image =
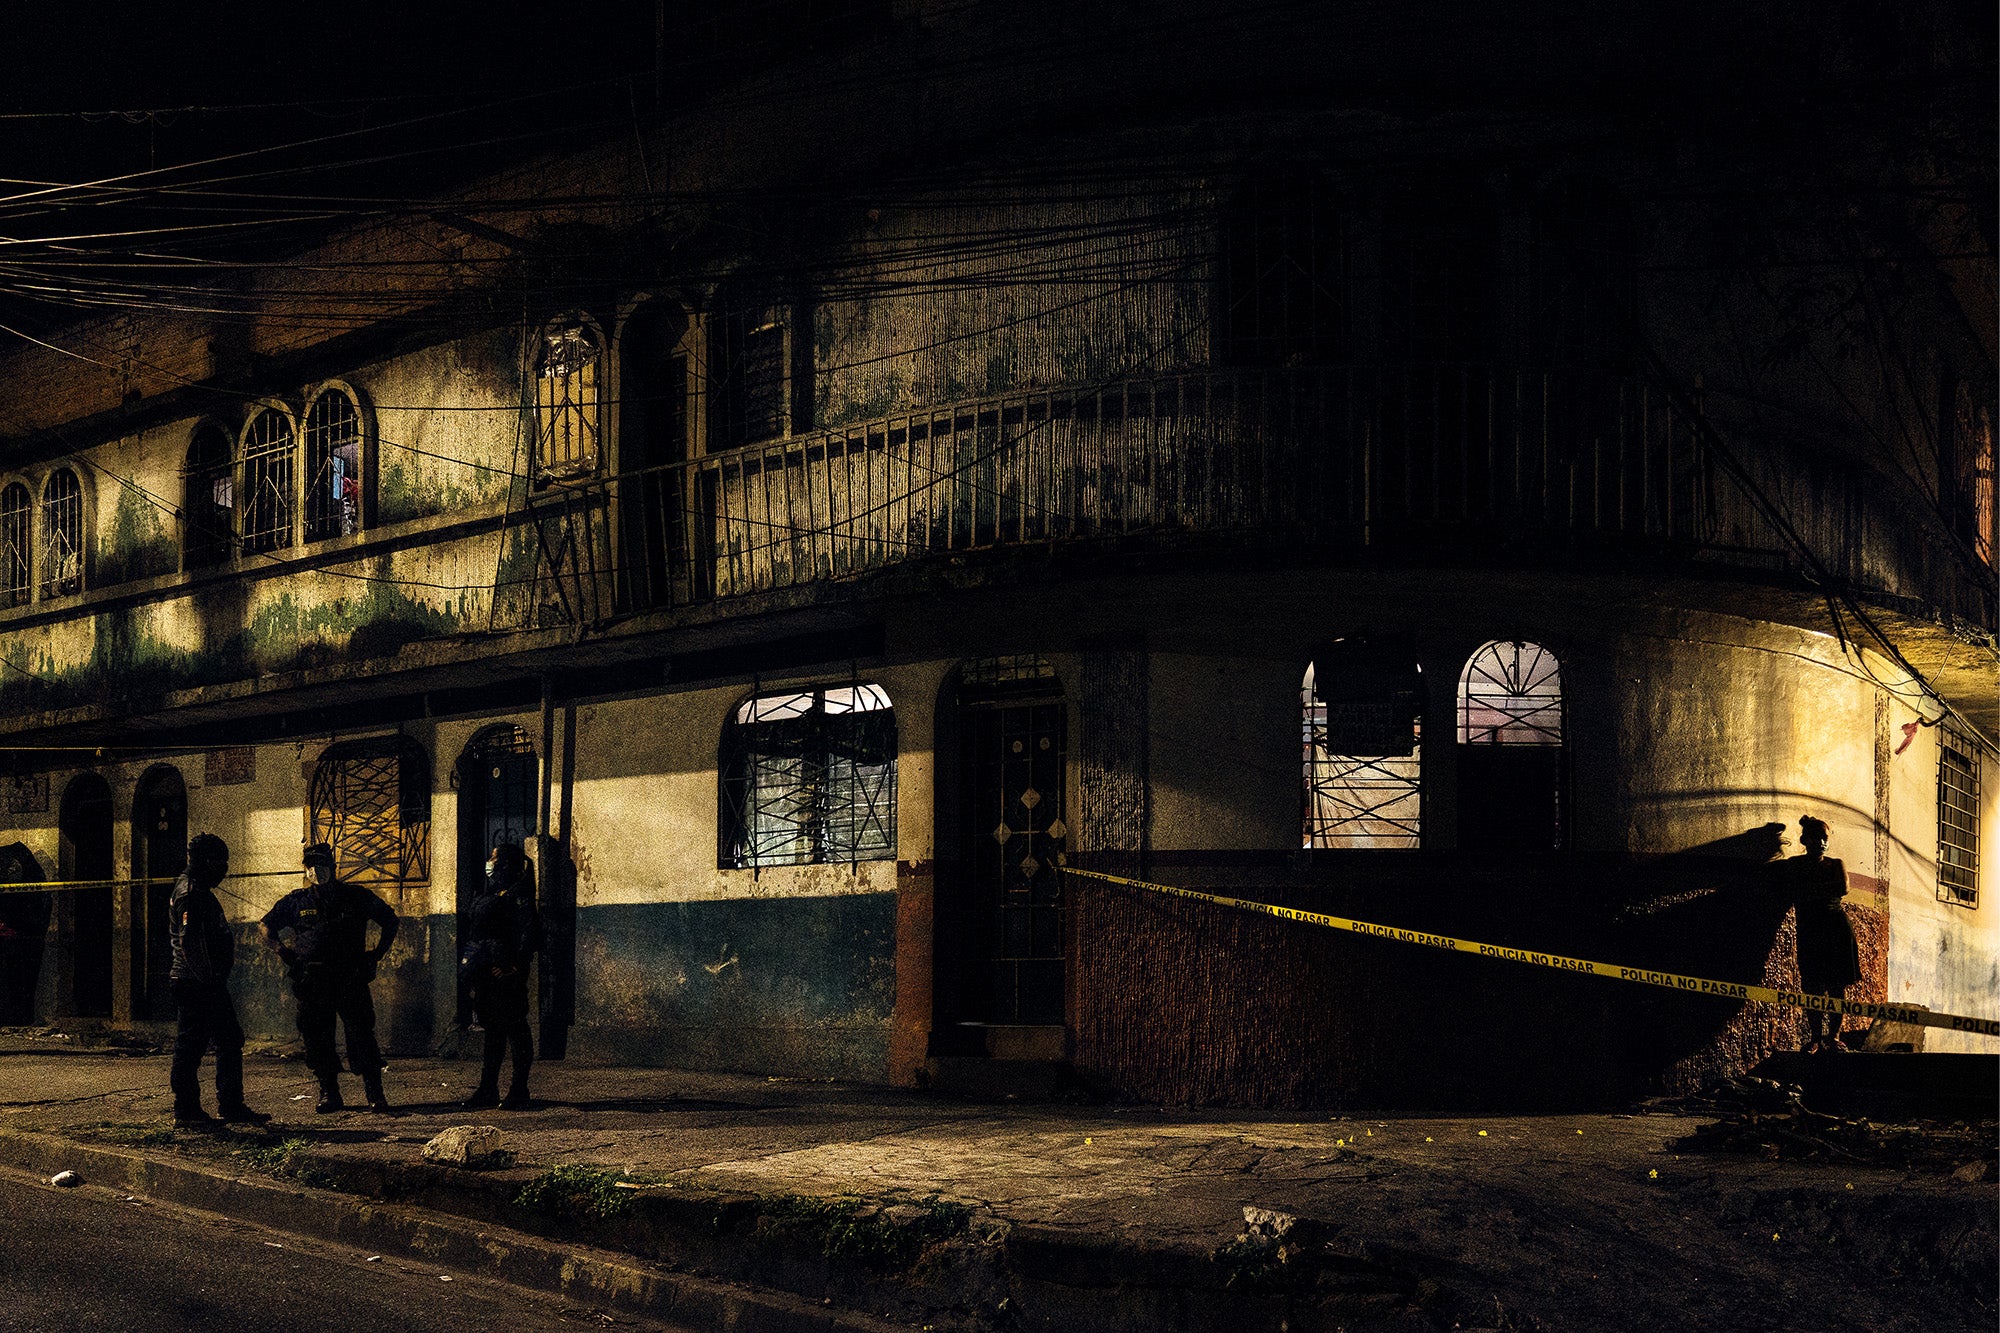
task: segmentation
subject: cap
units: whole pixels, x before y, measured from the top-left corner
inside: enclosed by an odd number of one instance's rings
[[[323,863],[332,868],[336,864],[333,850],[327,843],[317,842],[307,846],[302,853],[302,863],[309,866],[316,863]]]

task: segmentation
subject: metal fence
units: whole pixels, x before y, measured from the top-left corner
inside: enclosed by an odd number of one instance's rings
[[[1011,545],[1186,534],[1264,534],[1331,546],[1402,548],[1466,557],[1557,544],[1739,562],[1766,569],[1807,569],[1801,538],[1822,567],[1859,587],[1919,598],[1991,620],[1982,589],[1865,468],[1821,454],[1764,447],[1746,470],[1725,466],[1692,413],[1638,380],[1467,365],[1179,373],[1097,387],[1013,393],[906,413],[546,493],[536,503],[548,576],[572,588],[540,599],[544,613],[587,619],[613,611],[671,606],[834,579],[920,557]]]

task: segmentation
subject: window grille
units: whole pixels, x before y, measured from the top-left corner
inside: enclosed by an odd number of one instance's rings
[[[313,841],[325,842],[334,849],[337,871],[342,878],[374,888],[428,882],[430,870],[430,763],[417,742],[398,736],[343,743],[327,749],[315,766],[309,794],[308,823]]]
[[[712,321],[712,365],[718,367],[713,394],[714,434],[727,446],[739,446],[776,438],[806,428],[801,410],[806,400],[804,386],[792,383],[793,362],[792,335],[800,312],[790,304],[750,301],[723,309]]]
[[[294,441],[290,421],[277,410],[265,409],[253,416],[245,436],[242,517],[244,550],[249,553],[265,552],[290,546],[293,540]]]
[[[596,473],[600,434],[600,349],[593,331],[579,323],[569,323],[545,333],[537,378],[538,425],[535,464],[537,485],[546,485],[577,480]]]
[[[344,392],[334,388],[321,394],[310,407],[304,429],[307,473],[306,516],[307,540],[353,535],[361,530],[362,494],[362,437],[359,411],[353,400]]]
[[[1938,784],[1939,851],[1938,856],[1938,898],[1943,901],[1967,906],[1977,906],[1980,777],[1978,755],[1971,740],[1949,724],[1940,729]]]
[[[210,567],[227,561],[233,553],[235,510],[235,481],[228,436],[214,425],[197,428],[190,443],[183,473],[184,561],[187,568]]]
[[[0,604],[10,608],[26,604],[32,595],[32,545],[32,498],[26,486],[16,481],[0,492]]]
[[[77,593],[83,589],[84,568],[82,488],[76,473],[63,467],[52,474],[45,485],[42,505],[41,596],[45,598]]]
[[[1305,793],[1304,845],[1307,849],[1420,847],[1422,805],[1420,696],[1414,670],[1404,690],[1385,677],[1374,682],[1377,688],[1347,688],[1336,677],[1320,687],[1317,662],[1307,667],[1302,686],[1303,762]]]
[[[1220,229],[1220,360],[1233,365],[1276,366],[1328,363],[1341,356],[1347,303],[1348,271],[1345,219],[1332,188],[1313,172],[1247,182],[1225,210]]]
[[[1533,642],[1488,642],[1469,659],[1460,682],[1457,736],[1461,744],[1555,746],[1563,745],[1563,702],[1559,663],[1554,654]]]
[[[858,684],[755,697],[739,706],[725,729],[721,767],[723,822],[719,862],[725,869],[894,859],[896,849],[895,798],[896,739],[893,713],[887,693],[874,684]]]

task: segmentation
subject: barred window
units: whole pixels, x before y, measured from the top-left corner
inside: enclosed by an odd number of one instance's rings
[[[1525,853],[1558,851],[1568,845],[1567,756],[1561,668],[1556,656],[1541,645],[1520,641],[1487,642],[1469,658],[1460,678],[1457,703],[1458,837],[1461,849]]]
[[[294,438],[291,422],[284,413],[268,408],[255,413],[245,431],[243,452],[242,539],[245,552],[265,552],[290,546],[293,541]]]
[[[1967,906],[1977,905],[1980,777],[1979,758],[1972,740],[1948,723],[1939,731],[1938,806],[1939,840],[1938,865],[1938,896],[1941,901]]]
[[[41,596],[45,598],[67,595],[81,591],[84,584],[84,525],[82,489],[77,475],[67,467],[54,472],[45,484],[42,503]]]
[[[333,847],[340,877],[373,888],[428,882],[430,869],[431,765],[422,747],[408,737],[392,736],[336,744],[323,752],[315,766],[309,793],[308,825],[313,840]]]
[[[306,524],[308,540],[353,535],[361,530],[363,467],[361,417],[355,401],[345,392],[336,388],[321,393],[309,408],[304,428],[306,477]]]
[[[0,492],[0,605],[10,608],[26,604],[32,596],[32,545],[32,498],[26,486],[16,481]]]
[[[1325,363],[1339,358],[1344,340],[1348,276],[1345,217],[1331,186],[1311,170],[1247,181],[1225,208],[1220,223],[1218,355],[1225,365],[1277,366]]]
[[[727,289],[710,323],[712,435],[724,447],[754,444],[808,428],[810,394],[795,340],[807,321],[803,306],[748,293],[740,286]]]
[[[755,697],[738,706],[726,726],[720,751],[721,818],[719,863],[724,869],[893,859],[896,851],[895,794],[896,733],[889,695],[876,684],[856,684]]]
[[[537,372],[537,438],[535,454],[535,482],[541,486],[577,480],[594,475],[598,464],[601,407],[600,392],[601,349],[595,332],[579,321],[567,321],[545,332]]]
[[[1421,732],[1422,684],[1417,665],[1361,645],[1340,644],[1307,667],[1302,686],[1304,794],[1304,846],[1309,849],[1358,848],[1416,848],[1421,846],[1422,824]]]
[[[1554,654],[1533,642],[1496,642],[1488,643],[1470,657],[1462,675],[1459,693],[1459,742],[1468,745],[1518,745],[1559,746],[1563,744],[1563,698],[1559,664]]]
[[[198,426],[190,442],[183,472],[183,546],[186,569],[209,567],[228,561],[233,552],[235,516],[235,480],[229,440],[224,430],[213,425]]]

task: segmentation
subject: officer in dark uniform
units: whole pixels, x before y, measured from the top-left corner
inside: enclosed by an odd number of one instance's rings
[[[392,909],[368,889],[337,879],[332,848],[315,842],[302,853],[309,885],[283,897],[259,923],[264,938],[286,963],[298,1003],[297,1026],[304,1043],[306,1061],[319,1080],[320,1096],[316,1110],[327,1114],[345,1108],[338,1084],[340,1064],[333,1047],[336,1016],[344,1031],[348,1067],[362,1078],[368,1105],[379,1112],[389,1110],[381,1081],[383,1062],[374,1032],[374,1011],[368,987],[397,933],[399,920]],[[371,950],[366,945],[367,925],[371,920],[379,927],[378,944]]]
[[[464,1104],[469,1109],[499,1105],[508,1109],[523,1109],[529,1104],[528,1075],[533,1056],[527,987],[529,962],[539,947],[539,927],[528,864],[518,843],[504,842],[495,846],[487,862],[484,889],[471,911],[465,948],[461,958],[461,984],[484,1031],[482,1082]],[[513,1048],[512,1080],[504,1101],[498,1095],[499,1071],[509,1042]]]
[[[215,1080],[219,1118],[223,1122],[262,1124],[271,1118],[248,1108],[243,1099],[242,1066],[243,1035],[227,985],[234,958],[234,937],[213,889],[228,871],[228,848],[221,838],[202,832],[188,842],[186,867],[174,886],[167,905],[171,951],[170,990],[177,1007],[177,1029],[170,1071],[176,1124],[199,1125],[215,1123],[202,1109],[197,1074],[203,1055],[212,1041],[215,1049]]]

